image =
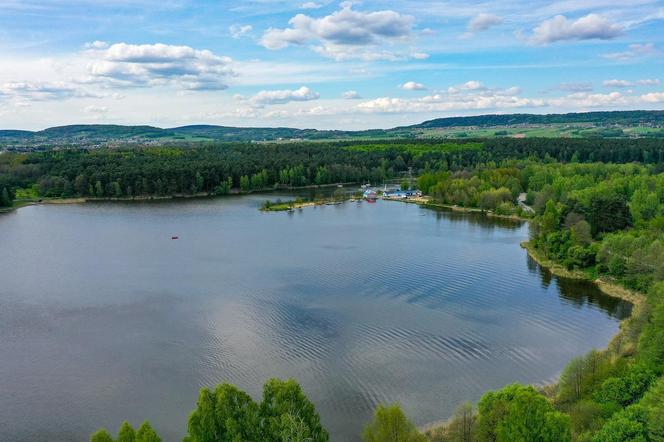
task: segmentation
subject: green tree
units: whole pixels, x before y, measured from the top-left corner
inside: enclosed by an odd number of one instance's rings
[[[446,428],[446,440],[453,442],[472,442],[476,440],[476,423],[477,417],[471,403],[465,403],[458,407],[452,420]]]
[[[647,424],[648,417],[646,410],[639,406],[632,406],[615,414],[609,419],[595,436],[592,442],[649,442]]]
[[[561,216],[560,209],[554,201],[548,200],[545,206],[544,212],[540,220],[539,224],[540,234],[544,236],[550,233],[554,232],[559,229],[560,225],[560,220]]]
[[[229,384],[222,384],[216,388],[214,394],[216,398],[215,408],[216,426],[218,432],[217,441],[221,442],[244,441],[259,440],[259,426],[258,405],[244,392]]]
[[[585,209],[586,213],[586,218],[589,222],[591,226],[593,235],[600,233],[611,232],[624,229],[631,225],[632,220],[630,211],[626,200],[623,196],[613,192],[604,192],[600,190],[591,195],[588,205]]]
[[[113,181],[112,183],[113,195],[117,198],[121,197],[122,195],[122,190],[120,185],[118,181]]]
[[[0,206],[7,207],[11,206],[12,202],[10,198],[9,193],[6,187],[2,187],[2,191],[0,194]]]
[[[592,241],[592,237],[591,226],[586,220],[580,220],[573,224],[570,228],[572,242],[576,245],[583,246],[589,245]]]
[[[160,438],[155,431],[151,426],[147,420],[145,420],[136,433],[136,442],[161,442]]]
[[[198,192],[203,190],[204,186],[204,178],[201,174],[201,173],[197,171],[195,177],[195,192]]]
[[[260,417],[263,424],[262,440],[270,442],[281,442],[283,434],[292,432],[291,424],[296,423],[299,427],[305,426],[310,442],[325,442],[329,440],[329,436],[326,430],[320,425],[320,418],[313,404],[307,399],[298,383],[292,379],[284,381],[276,379],[271,379],[264,384],[263,399],[259,409]]]
[[[375,411],[372,421],[365,427],[362,438],[364,442],[418,442],[426,440],[423,435],[417,432],[416,428],[406,417],[404,413],[397,403],[389,406],[378,405]]]
[[[637,222],[647,221],[653,218],[658,214],[659,208],[659,196],[654,192],[649,192],[647,188],[643,187],[636,190],[632,196],[629,206],[632,217]]]
[[[628,368],[626,372],[619,377],[611,377],[605,380],[595,394],[595,400],[602,403],[612,403],[620,406],[625,407],[635,402],[643,396],[655,378],[654,373],[646,367],[641,365],[635,365]]]
[[[250,191],[251,187],[250,180],[248,176],[244,175],[240,177],[240,189],[244,192]]]
[[[134,430],[130,424],[125,420],[121,425],[118,435],[117,442],[136,442],[136,434]]]
[[[99,198],[100,198],[104,196],[104,192],[102,183],[99,181],[97,181],[95,185],[95,196]]]
[[[110,433],[105,429],[103,428],[96,431],[96,432],[91,435],[90,442],[114,442],[112,437]]]
[[[550,403],[532,387],[513,384],[495,392],[488,392],[483,396],[478,405],[479,414],[478,427],[478,440],[489,442],[505,442],[518,441],[541,442],[560,442],[571,441],[571,433],[569,417],[559,412],[555,411]]]
[[[208,388],[204,388],[200,391],[196,409],[191,414],[188,421],[188,436],[186,440],[190,442],[216,442],[219,438],[219,431],[217,423],[217,417],[215,411],[215,396]]]

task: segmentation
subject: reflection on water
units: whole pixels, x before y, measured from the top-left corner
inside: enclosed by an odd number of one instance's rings
[[[187,416],[201,387],[229,381],[259,398],[262,383],[270,377],[295,377],[315,403],[334,441],[356,440],[376,404],[398,401],[418,425],[449,417],[459,402],[478,399],[484,391],[515,381],[539,383],[553,380],[571,357],[595,347],[604,347],[630,309],[629,304],[603,296],[593,285],[556,278],[530,260],[518,244],[528,237],[525,223],[445,211],[436,211],[398,202],[356,203],[310,208],[287,213],[263,213],[257,210],[263,200],[293,197],[275,194],[191,201],[27,207],[0,219],[0,441],[83,440],[100,425],[116,429],[125,417],[135,424],[149,418],[165,440],[179,440],[185,433]]]
[[[569,303],[578,307],[582,307],[588,305],[596,307],[613,317],[620,320],[627,318],[631,314],[632,304],[626,301],[620,299],[607,296],[594,284],[588,281],[556,277],[547,269],[541,266],[534,260],[528,256],[528,268],[531,272],[540,275],[543,287],[549,287],[553,282],[557,288],[561,299]]]

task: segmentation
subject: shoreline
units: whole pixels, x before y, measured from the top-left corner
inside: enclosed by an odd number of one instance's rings
[[[520,245],[533,260],[541,267],[557,277],[591,282],[606,296],[626,301],[632,304],[632,309],[629,316],[620,321],[618,331],[611,338],[605,347],[597,350],[607,354],[613,359],[634,352],[640,335],[640,331],[635,336],[629,336],[633,329],[638,327],[640,322],[644,320],[644,315],[646,311],[646,299],[644,294],[630,290],[612,281],[600,278],[593,279],[590,275],[578,270],[569,270],[563,266],[541,255],[539,251],[530,245],[528,241],[524,241]],[[445,428],[455,419],[453,415],[448,418],[431,422],[418,426],[419,432],[435,432]],[[553,383],[541,385],[531,384],[545,396],[553,402],[555,398],[559,380]]]
[[[579,270],[569,270],[560,264],[542,256],[539,251],[530,245],[528,241],[524,241],[519,245],[527,251],[528,255],[541,266],[556,276],[568,279],[584,280],[594,283],[605,295],[626,301],[636,305],[645,301],[645,295],[635,291],[626,288],[610,280],[599,278],[594,279],[589,275]]]
[[[14,200],[13,206],[0,208],[0,215],[7,214],[24,207],[47,204],[81,204],[89,202],[128,202],[163,201],[181,199],[204,198],[211,198],[229,196],[237,196],[271,192],[290,191],[335,187],[339,184],[346,185],[351,185],[357,183],[333,183],[335,184],[312,185],[293,187],[262,188],[244,192],[239,189],[232,189],[228,194],[218,194],[207,192],[201,192],[194,194],[151,195],[143,195],[128,197],[105,197],[101,198],[93,197],[46,197],[35,200]]]
[[[608,354],[613,359],[635,353],[641,332],[639,328],[647,318],[647,304],[646,294],[628,289],[616,282],[609,279],[595,278],[579,270],[569,270],[559,264],[544,257],[533,247],[527,242],[522,242],[521,246],[535,262],[555,276],[564,278],[588,281],[594,284],[601,292],[607,296],[628,302],[633,306],[630,315],[622,320],[619,325],[619,329],[601,351]],[[557,383],[543,387],[546,393],[553,393],[557,387]]]
[[[525,222],[529,221],[532,219],[516,215],[505,215],[497,214],[490,210],[486,210],[475,207],[465,207],[435,202],[431,197],[425,196],[409,198],[404,199],[390,198],[382,198],[386,201],[395,201],[421,205],[421,206],[433,209],[442,209],[460,213],[473,214],[481,214],[490,217],[516,221]]]

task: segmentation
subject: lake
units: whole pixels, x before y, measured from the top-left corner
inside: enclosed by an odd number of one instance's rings
[[[179,440],[185,433],[188,413],[194,408],[199,388],[230,381],[259,400],[265,379],[295,377],[317,408],[334,441],[356,441],[377,403],[399,402],[418,426],[449,417],[462,401],[477,401],[485,391],[513,382],[544,383],[553,381],[570,359],[593,348],[604,348],[630,309],[630,304],[604,296],[591,284],[556,279],[532,261],[518,244],[529,237],[527,224],[433,210],[399,202],[356,203],[308,208],[290,213],[261,213],[258,208],[267,195],[161,202],[30,206],[0,217],[0,440],[22,441],[85,440],[101,425],[115,432],[124,418],[136,425],[148,418],[165,441]]]

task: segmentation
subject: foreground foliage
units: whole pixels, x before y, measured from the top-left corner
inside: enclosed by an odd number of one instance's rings
[[[327,431],[321,426],[319,417],[313,404],[307,399],[298,383],[291,379],[286,381],[271,379],[264,385],[262,402],[258,405],[249,395],[230,384],[221,384],[213,391],[206,388],[201,389],[195,410],[190,415],[188,425],[188,434],[183,441],[188,442],[326,442],[330,439]],[[120,428],[116,442],[160,442],[159,438],[147,421],[136,431],[125,421]],[[91,436],[91,442],[109,442],[114,441],[106,429],[100,429]]]

